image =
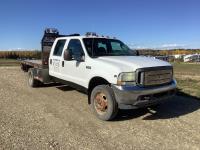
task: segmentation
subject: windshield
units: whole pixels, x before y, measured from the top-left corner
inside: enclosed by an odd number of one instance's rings
[[[130,48],[120,41],[115,39],[97,38],[84,38],[83,41],[85,45],[86,49],[88,53],[91,57],[106,56],[134,56],[136,55],[136,51],[130,49]]]

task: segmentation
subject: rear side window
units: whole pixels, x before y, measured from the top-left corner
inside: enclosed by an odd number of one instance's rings
[[[61,56],[62,54],[62,52],[64,48],[64,46],[66,42],[66,40],[58,40],[55,47],[53,55],[56,56]]]

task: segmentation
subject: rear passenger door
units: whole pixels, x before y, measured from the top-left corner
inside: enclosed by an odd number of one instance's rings
[[[61,77],[61,73],[62,57],[62,53],[64,49],[66,41],[66,39],[61,39],[59,40],[58,40],[54,46],[54,50],[51,52],[51,56],[49,62],[49,74],[55,77],[59,78]]]

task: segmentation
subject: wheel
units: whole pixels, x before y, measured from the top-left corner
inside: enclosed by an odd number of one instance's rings
[[[113,90],[107,85],[98,85],[100,86],[96,86],[92,91],[91,96],[91,106],[92,110],[96,116],[100,119],[105,121],[112,120],[117,114],[118,110],[118,106],[114,96]]]
[[[34,80],[33,69],[29,69],[28,74],[28,83],[30,87],[37,87],[39,85],[39,81],[35,79]]]

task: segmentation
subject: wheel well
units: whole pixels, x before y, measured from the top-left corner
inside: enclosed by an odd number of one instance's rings
[[[96,86],[106,84],[106,85],[110,85],[110,83],[105,79],[101,77],[95,77],[91,79],[89,83],[88,90],[88,104],[92,103],[90,101],[90,96],[92,91]]]

